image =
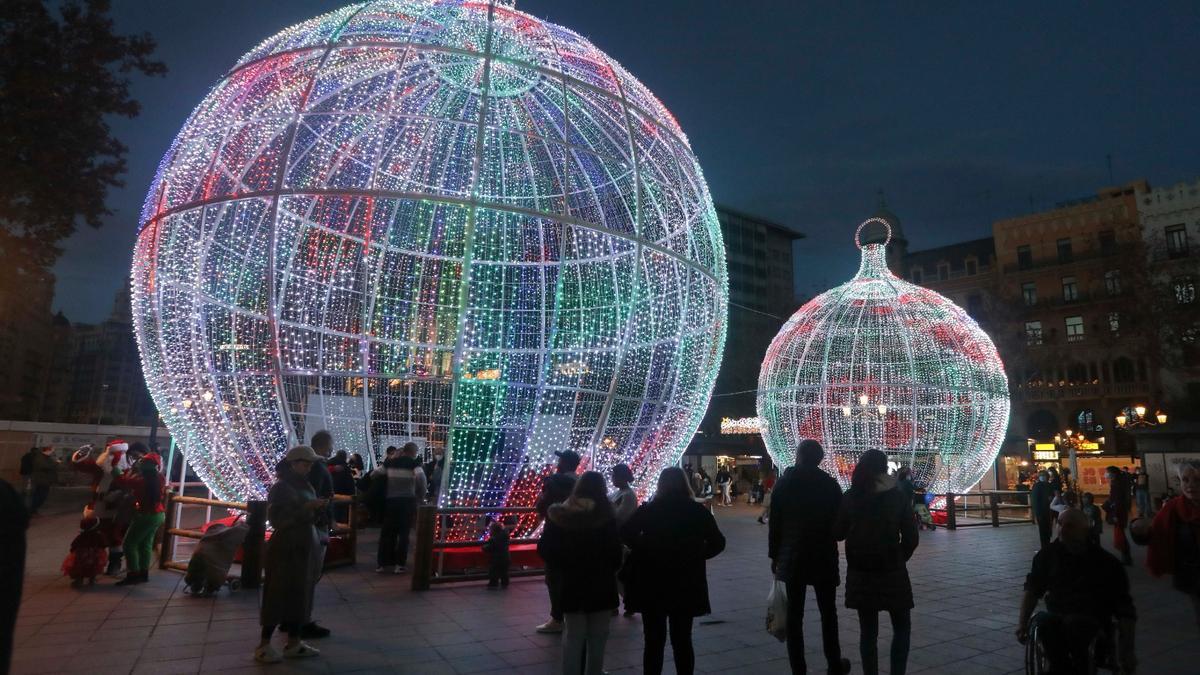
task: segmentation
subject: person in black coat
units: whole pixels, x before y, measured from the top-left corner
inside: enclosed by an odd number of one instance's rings
[[[541,536],[538,543],[538,554],[545,559],[542,549],[545,538],[552,535],[557,525],[547,518],[549,506],[565,501],[573,492],[577,478],[576,471],[581,461],[580,455],[572,450],[556,451],[558,462],[555,473],[544,478],[542,491],[535,506],[538,515],[545,519]],[[538,633],[560,633],[563,629],[563,614],[560,601],[563,570],[549,561],[545,561],[545,580],[550,601],[550,619],[536,627]]]
[[[643,614],[645,644],[643,662],[644,672],[650,675],[661,673],[668,626],[676,670],[681,675],[689,675],[694,671],[695,657],[691,637],[693,618],[711,613],[706,576],[706,561],[724,550],[726,542],[711,512],[695,501],[686,474],[679,467],[668,467],[660,474],[654,498],[638,508],[621,529],[621,538],[632,551],[622,573],[628,609]]]
[[[555,525],[543,539],[541,550],[546,563],[562,570],[559,602],[565,625],[561,672],[568,674],[602,675],[604,650],[608,636],[612,614],[619,604],[616,577],[623,554],[613,509],[607,497],[604,477],[599,472],[589,471],[580,476],[568,500],[548,506],[548,522]]]
[[[821,616],[823,646],[829,674],[849,673],[850,661],[842,657],[839,640],[836,600],[836,589],[840,582],[838,545],[833,530],[842,498],[842,491],[837,481],[818,467],[825,453],[817,440],[807,439],[799,444],[797,451],[798,464],[786,471],[773,492],[769,521],[769,554],[773,574],[786,583],[788,600],[787,639],[789,659],[793,673],[807,673],[803,637],[803,620],[806,586],[813,586]]]
[[[887,457],[882,451],[871,449],[862,454],[851,478],[851,487],[843,497],[834,530],[835,538],[846,541],[847,572],[845,602],[848,608],[857,610],[860,622],[860,654],[865,675],[875,675],[878,671],[878,614],[886,610],[890,615],[893,633],[890,655],[890,672],[894,675],[905,675],[910,643],[913,594],[905,563],[918,546],[918,532],[911,501],[898,487],[895,479],[888,475]]]
[[[1031,509],[1033,517],[1038,529],[1041,547],[1045,547],[1050,543],[1054,518],[1054,514],[1050,507],[1053,494],[1053,486],[1048,472],[1042,471],[1037,474],[1037,479],[1031,490]]]

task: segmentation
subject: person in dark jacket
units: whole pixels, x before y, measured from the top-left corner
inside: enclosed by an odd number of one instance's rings
[[[548,507],[548,521],[556,525],[544,539],[541,550],[546,563],[563,571],[559,601],[565,624],[562,661],[562,673],[569,674],[602,675],[603,659],[612,613],[619,604],[616,577],[622,558],[622,549],[613,508],[607,497],[604,476],[598,472],[588,471],[579,477],[569,498]]]
[[[31,476],[32,491],[30,511],[30,515],[38,515],[38,511],[47,500],[51,487],[57,480],[58,467],[62,463],[54,456],[52,447],[46,446],[33,456],[31,462],[32,467]]]
[[[580,455],[572,450],[556,451],[558,461],[555,474],[544,477],[542,491],[535,506],[538,515],[544,519],[544,526],[538,544],[538,551],[545,561],[542,549],[546,536],[552,536],[557,524],[547,519],[548,511],[551,505],[565,501],[573,492],[577,478],[576,472],[581,461]],[[550,619],[536,628],[538,633],[560,633],[563,629],[563,616],[560,600],[563,570],[546,560],[545,577],[550,603]]]
[[[1132,504],[1132,489],[1130,475],[1114,466],[1108,466],[1106,470],[1106,476],[1110,484],[1111,490],[1106,507],[1110,521],[1113,525],[1113,540],[1114,548],[1120,552],[1122,562],[1126,565],[1132,565],[1132,559],[1129,542],[1126,536],[1126,531]]]
[[[1032,515],[1038,529],[1041,547],[1044,547],[1050,543],[1055,515],[1050,506],[1053,496],[1053,488],[1048,472],[1042,471],[1037,474],[1037,479],[1032,488],[1030,493]]]
[[[319,499],[325,500],[326,508],[324,512],[314,513],[323,550],[328,550],[330,531],[334,523],[334,496],[333,479],[328,469],[327,462],[331,455],[334,442],[331,433],[325,430],[315,432],[311,440],[311,447],[318,457],[308,475],[309,481]],[[332,631],[313,620],[301,627],[301,637],[308,639],[316,639],[328,637]],[[320,558],[324,561],[324,552]]]
[[[333,493],[340,496],[353,496],[356,492],[355,480],[352,469],[349,465],[346,451],[339,449],[327,463],[327,468],[331,477]],[[349,521],[350,504],[344,503],[335,505],[334,512],[335,523],[345,523]]]
[[[851,477],[851,487],[843,497],[834,530],[836,538],[846,542],[847,576],[845,603],[848,608],[857,610],[860,622],[860,653],[865,675],[875,675],[878,671],[878,616],[881,611],[889,612],[893,633],[890,655],[890,672],[894,675],[905,675],[910,642],[913,596],[906,563],[918,546],[918,532],[911,502],[897,486],[895,479],[887,474],[887,457],[882,451],[871,449],[861,455]]]
[[[261,663],[275,663],[284,658],[300,658],[318,656],[320,651],[302,641],[302,627],[310,624],[315,586],[320,576],[324,553],[317,522],[328,506],[328,501],[317,497],[308,475],[320,458],[310,447],[296,446],[289,450],[277,468],[277,480],[272,486],[268,495],[268,517],[274,532],[266,547],[260,618],[262,627],[261,640],[254,654],[255,660]],[[289,637],[282,653],[270,644],[276,626],[282,627]]]
[[[489,524],[489,537],[481,547],[488,558],[488,569],[489,581],[487,585],[489,589],[505,588],[509,587],[511,558],[510,551],[510,536],[503,523],[497,520],[492,520]]]
[[[425,498],[427,490],[427,481],[417,454],[418,447],[414,442],[407,442],[396,456],[391,457],[373,472],[372,486],[383,495],[383,519],[377,551],[377,573],[391,572],[395,574],[406,573],[410,533],[417,507]]]
[[[789,659],[793,673],[807,673],[804,650],[803,621],[806,586],[813,586],[821,618],[824,653],[829,674],[849,673],[850,661],[842,657],[839,640],[835,589],[840,583],[838,546],[833,531],[843,492],[836,480],[818,467],[825,454],[819,442],[807,438],[799,444],[796,455],[799,463],[786,471],[775,488],[770,507],[768,552],[773,573],[786,583],[788,600],[787,639]]]
[[[626,603],[630,609],[643,615],[644,645],[643,669],[647,675],[656,675],[662,672],[665,643],[669,632],[676,670],[681,675],[689,675],[694,671],[695,657],[691,636],[693,618],[711,613],[706,574],[706,561],[724,550],[726,542],[710,510],[696,502],[684,471],[677,467],[668,467],[661,472],[653,499],[639,507],[620,531],[622,540],[632,550],[622,575],[626,590]]]

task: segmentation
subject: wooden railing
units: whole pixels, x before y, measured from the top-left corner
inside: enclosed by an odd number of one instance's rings
[[[416,540],[412,581],[412,590],[428,590],[432,584],[488,579],[487,572],[466,572],[459,574],[444,574],[444,559],[446,550],[470,548],[480,548],[484,542],[478,539],[462,540],[434,539],[438,534],[449,529],[449,519],[455,516],[494,516],[492,517],[537,513],[534,507],[441,508],[431,505],[418,507],[416,519]],[[510,570],[510,577],[537,576],[544,574],[544,567],[527,566]],[[510,540],[510,545],[518,545],[536,543],[536,538],[518,538]],[[479,527],[480,534],[487,530],[480,522]]]
[[[1028,503],[1030,492],[994,490],[990,491],[959,493],[934,493],[934,498],[944,498],[944,506],[940,508],[929,508],[932,513],[944,513],[946,517],[945,528],[952,530],[966,527],[987,526],[998,527],[1002,525],[1028,523],[1032,522],[1032,513]]]

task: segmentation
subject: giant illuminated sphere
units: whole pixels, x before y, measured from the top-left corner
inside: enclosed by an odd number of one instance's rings
[[[147,381],[159,409],[194,470],[222,499],[262,497],[284,450],[328,428],[338,448],[373,456],[411,440],[448,458],[440,504],[466,506],[531,505],[559,449],[579,451],[587,468],[629,462],[643,492],[663,466],[678,461],[706,409],[725,340],[727,295],[724,248],[711,199],[689,142],[667,109],[623,68],[579,35],[498,3],[432,0],[355,4],[284,30],[241,57],[194,110],[162,161],[145,203],[132,270],[134,321]]]
[[[861,265],[856,277],[808,302],[789,319],[771,343],[761,369],[757,405],[768,450],[776,465],[793,466],[797,444],[804,439],[818,439],[827,452],[822,466],[846,488],[859,455],[869,448],[882,449],[894,464],[912,467],[915,481],[935,493],[962,492],[977,483],[994,461],[1006,434],[1010,404],[1004,367],[991,340],[965,311],[940,294],[897,278],[887,269],[886,242],[861,245]],[[868,220],[890,227],[883,219]]]

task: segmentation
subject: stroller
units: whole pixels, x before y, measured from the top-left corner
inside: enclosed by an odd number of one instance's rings
[[[240,588],[240,579],[228,579],[228,573],[236,554],[246,537],[249,529],[247,524],[239,518],[230,525],[223,523],[213,523],[199,541],[188,564],[184,579],[186,588],[193,596],[206,597],[213,595],[228,581],[231,592]]]
[[[922,530],[936,530],[936,525],[933,520],[932,515],[927,505],[927,497],[924,490],[918,490],[915,495],[913,510],[917,520],[918,528]]]

